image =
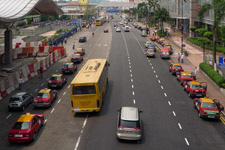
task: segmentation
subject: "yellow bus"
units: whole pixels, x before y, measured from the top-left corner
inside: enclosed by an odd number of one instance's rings
[[[103,23],[103,19],[101,18],[99,18],[95,20],[96,27],[97,26],[101,26]]]
[[[109,65],[106,59],[89,59],[83,67],[72,81],[70,86],[71,90],[71,99],[72,111],[73,113],[80,112],[96,112],[100,111],[103,101],[103,99],[105,95],[108,82],[108,67]]]

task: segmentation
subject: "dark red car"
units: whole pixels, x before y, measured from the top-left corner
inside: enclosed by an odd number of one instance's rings
[[[158,41],[160,39],[156,37],[153,37],[149,39],[152,41]]]
[[[53,90],[45,88],[45,89],[40,90],[36,98],[34,99],[33,104],[34,107],[50,107],[57,98],[57,91],[55,90]]]
[[[189,82],[185,82],[183,83],[184,87],[184,91],[186,91],[187,92],[189,97],[192,98],[201,97],[205,97],[206,95],[207,87],[207,83],[205,82],[200,82],[202,83],[195,81],[191,81]]]
[[[71,58],[71,62],[76,63],[81,63],[83,60],[83,58],[80,54],[76,53],[77,54],[73,54]]]
[[[195,76],[192,74],[188,72],[185,71],[177,73],[177,79],[182,86],[184,82],[187,82],[196,80]]]
[[[65,83],[66,85],[67,79],[63,74],[53,74],[51,78],[49,79],[48,83],[48,87],[51,88],[62,88]]]
[[[74,73],[76,71],[77,67],[74,63],[70,62],[69,63],[65,63],[62,69],[62,73],[64,74],[69,73]]]
[[[75,54],[80,54],[81,56],[85,55],[85,50],[82,48],[77,48],[74,53]]]
[[[176,75],[176,73],[181,72],[183,72],[184,71],[181,65],[177,63],[171,63],[169,68],[169,72],[170,71],[172,75]]]
[[[20,116],[19,118],[14,124],[8,135],[8,141],[11,142],[22,143],[29,142],[36,139],[37,134],[40,129],[44,124],[44,115],[42,114],[33,114],[27,113],[25,114]]]

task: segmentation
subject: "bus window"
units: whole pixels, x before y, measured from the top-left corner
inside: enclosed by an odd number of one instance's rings
[[[73,95],[77,95],[88,94],[96,94],[95,86],[74,86],[73,89]]]

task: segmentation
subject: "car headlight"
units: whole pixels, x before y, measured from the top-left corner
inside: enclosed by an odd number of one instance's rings
[[[50,81],[49,79],[48,83],[52,83],[51,79]]]

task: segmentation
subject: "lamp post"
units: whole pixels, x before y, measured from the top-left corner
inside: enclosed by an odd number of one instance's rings
[[[182,18],[181,31],[181,53],[183,53],[183,45],[184,35],[183,28],[184,30],[184,26],[183,23],[184,25],[183,16],[183,1],[185,0],[180,0],[182,1],[181,6],[182,4],[181,12]]]

